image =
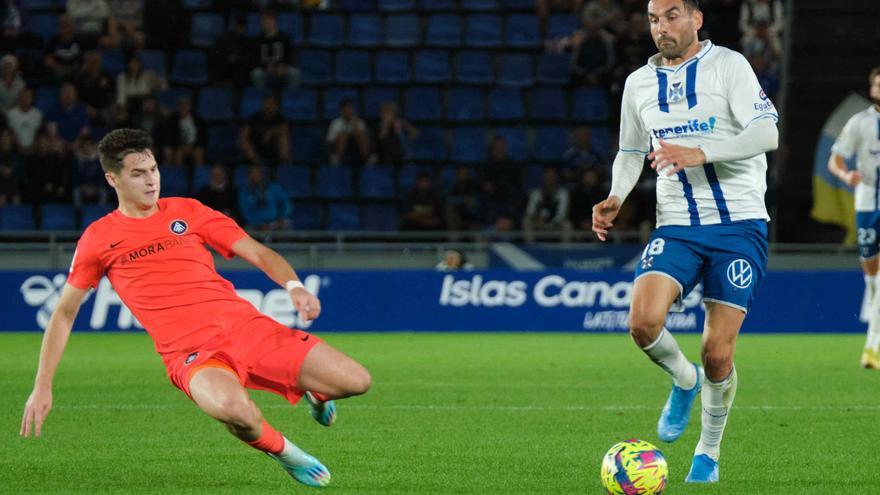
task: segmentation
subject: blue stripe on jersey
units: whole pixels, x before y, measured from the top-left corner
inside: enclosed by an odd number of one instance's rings
[[[708,163],[703,166],[718,209],[722,224],[727,224],[731,223],[730,215],[713,163]]]
[[[669,107],[667,99],[667,90],[668,84],[667,75],[661,71],[657,71],[658,85],[658,100],[660,112],[669,113]]]
[[[690,109],[697,105],[696,85],[697,67],[699,62],[699,58],[696,61],[687,67],[686,74],[686,79],[688,108]]]
[[[880,119],[877,120],[878,126],[878,140],[880,140]]]
[[[875,174],[875,210],[880,210],[880,167],[877,167]]]
[[[692,185],[689,182],[686,174],[684,170],[680,170],[677,174],[680,181],[682,182],[684,194],[688,205],[688,209],[690,216],[690,226],[701,226],[699,213],[697,209],[697,204],[694,197]]]

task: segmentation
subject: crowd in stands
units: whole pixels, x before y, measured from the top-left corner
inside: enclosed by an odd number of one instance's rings
[[[0,10],[3,29],[0,50],[0,228],[57,226],[45,205],[71,205],[74,222],[59,224],[75,230],[112,208],[113,198],[97,159],[96,142],[113,127],[134,127],[151,133],[163,178],[163,196],[190,195],[256,229],[416,230],[555,231],[564,236],[590,230],[590,207],[607,194],[616,137],[615,109],[626,76],[656,51],[648,29],[644,0],[236,0],[6,0]],[[745,52],[771,97],[778,89],[783,15],[780,0],[702,0],[708,12],[704,36]],[[652,222],[653,180],[644,180],[617,225],[624,228]],[[32,222],[6,222],[3,211],[33,210]]]

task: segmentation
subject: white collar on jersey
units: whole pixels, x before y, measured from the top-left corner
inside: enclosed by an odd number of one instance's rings
[[[701,48],[696,55],[685,61],[677,66],[672,67],[660,66],[658,65],[662,56],[659,52],[648,59],[647,66],[654,71],[663,71],[676,73],[693,62],[702,58],[711,51],[714,46],[710,40],[705,40],[700,42],[699,43]]]

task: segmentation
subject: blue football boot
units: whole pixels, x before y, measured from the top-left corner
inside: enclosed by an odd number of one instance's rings
[[[701,388],[702,378],[702,368],[694,363],[697,377],[695,386],[689,390],[685,390],[673,384],[673,386],[667,401],[662,411],[657,427],[658,435],[661,440],[665,442],[673,442],[680,437],[688,425],[690,418],[692,405]]]
[[[715,483],[719,481],[719,472],[718,463],[706,454],[700,454],[694,456],[690,470],[685,481],[687,483]]]

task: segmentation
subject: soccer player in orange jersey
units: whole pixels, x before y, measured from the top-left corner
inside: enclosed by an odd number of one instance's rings
[[[331,477],[325,466],[270,427],[245,389],[267,390],[282,396],[294,405],[304,394],[317,421],[329,427],[336,417],[333,400],[366,393],[372,381],[365,367],[310,334],[286,327],[264,315],[234,292],[233,285],[218,274],[206,244],[227,258],[239,255],[289,291],[294,307],[308,320],[320,316],[320,301],[305,289],[290,264],[282,256],[247,235],[233,220],[195,200],[182,198],[160,198],[160,176],[149,135],[139,130],[121,129],[110,132],[99,144],[100,159],[107,181],[117,192],[119,208],[88,226],[78,243],[67,282],[45,332],[33,391],[26,402],[20,434],[37,436],[52,405],[52,379],[65,347],[76,315],[89,290],[95,287],[105,274],[122,300],[147,330],[165,364],[170,381],[208,415],[224,424],[233,435],[278,461],[295,480],[310,486],[327,486]]]

